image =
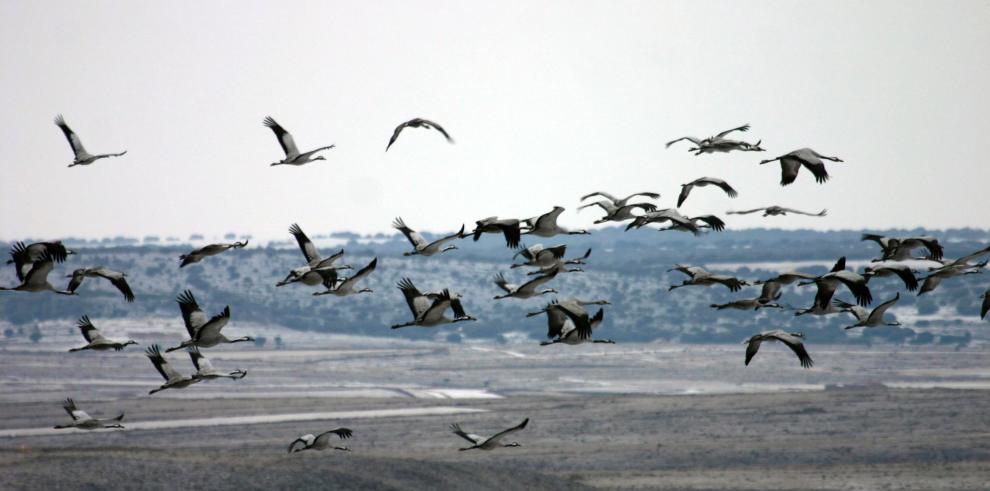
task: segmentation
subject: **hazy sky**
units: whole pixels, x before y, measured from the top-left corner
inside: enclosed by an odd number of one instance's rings
[[[828,218],[731,216],[729,227],[775,226],[787,228],[987,227],[990,117],[990,2],[615,2],[434,2],[162,2],[0,1],[0,100],[3,141],[0,238],[129,235],[218,236],[230,230],[265,238],[287,238],[287,225],[298,221],[309,233],[387,231],[393,217],[401,215],[413,228],[450,230],[488,215],[531,217],[558,205],[569,208],[560,221],[568,226],[590,226],[598,211],[574,212],[582,195],[598,189],[620,194],[648,190],[662,192],[661,207],[674,206],[681,184],[702,176],[724,177],[741,193],[731,200],[715,188],[696,189],[682,211],[695,215],[776,204],[811,210],[829,208]],[[762,140],[767,152],[692,156],[685,145],[664,149],[665,141],[684,135],[704,136],[745,123],[753,125],[745,140]],[[780,167],[756,162],[805,146],[846,160],[828,167],[833,180],[819,186],[804,169],[793,186],[779,187]],[[325,161],[301,167],[268,167],[283,155],[272,133],[260,123],[269,113],[291,132],[302,151],[335,142]],[[71,150],[51,118],[61,112],[92,153],[128,150],[127,156],[69,169]],[[395,125],[412,117],[432,118],[445,126],[458,143],[450,146],[435,132],[408,129],[387,154],[383,151]]]

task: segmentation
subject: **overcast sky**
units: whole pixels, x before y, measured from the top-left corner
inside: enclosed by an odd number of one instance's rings
[[[734,200],[714,188],[696,189],[682,210],[691,215],[776,204],[815,211],[828,207],[828,218],[729,216],[729,228],[768,226],[790,228],[987,227],[990,117],[990,2],[653,2],[475,2],[434,0],[427,2],[160,2],[0,1],[0,100],[3,141],[0,230],[2,239],[205,234],[210,237],[233,231],[261,238],[288,238],[286,227],[297,221],[310,233],[388,231],[393,217],[401,215],[412,228],[448,231],[485,216],[528,217],[561,205],[569,209],[560,221],[569,226],[590,226],[598,211],[576,211],[580,196],[599,189],[619,194],[648,190],[662,193],[661,207],[674,206],[681,184],[705,175],[724,178],[740,191]],[[745,123],[753,125],[744,140],[762,140],[767,152],[692,156],[685,145],[663,148],[666,141],[684,135],[704,136]],[[780,187],[780,165],[757,165],[758,161],[807,146],[846,161],[827,166],[833,179],[821,186],[804,170],[792,186]],[[269,167],[283,155],[271,131],[260,124],[270,114],[292,133],[302,151],[334,143],[325,161],[302,167]],[[52,119],[61,112],[92,154],[128,150],[127,156],[67,169],[73,154]],[[395,125],[416,116],[442,123],[457,142],[451,146],[436,132],[408,129],[387,154],[383,151]]]

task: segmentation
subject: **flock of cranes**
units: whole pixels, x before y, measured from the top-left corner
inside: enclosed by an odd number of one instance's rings
[[[720,285],[735,293],[753,285],[762,288],[759,296],[710,305],[714,308],[756,311],[762,309],[793,310],[795,316],[850,313],[857,321],[845,329],[901,325],[885,317],[886,311],[900,300],[900,293],[867,311],[874,299],[868,285],[872,278],[898,277],[908,291],[930,292],[946,279],[980,272],[988,262],[974,262],[990,252],[990,246],[955,260],[943,260],[943,248],[935,237],[887,237],[865,233],[861,240],[877,242],[883,253],[860,273],[847,269],[844,256],[824,275],[788,271],[774,277],[752,281],[709,271],[698,265],[676,265],[671,269],[687,276],[681,283],[669,286],[670,291],[684,287]],[[412,248],[402,256],[436,256],[459,249],[455,242],[471,236],[475,242],[484,234],[500,234],[514,254],[508,269],[532,268],[520,283],[499,272],[493,279],[500,292],[493,299],[531,299],[559,293],[556,288],[545,287],[559,275],[581,271],[592,253],[589,248],[582,257],[566,258],[567,245],[523,244],[525,236],[546,238],[590,234],[589,230],[563,228],[557,221],[566,208],[556,205],[549,212],[527,218],[488,217],[476,221],[474,230],[468,233],[463,223],[457,232],[428,241],[398,216],[391,225],[405,236]],[[164,351],[155,343],[144,352],[165,382],[148,394],[222,378],[238,380],[247,376],[246,370],[222,371],[214,368],[201,350],[225,344],[253,341],[249,336],[229,338],[222,332],[231,319],[230,305],[210,317],[198,304],[191,290],[185,290],[176,298],[189,339]],[[595,206],[604,213],[594,223],[627,223],[625,231],[658,225],[654,230],[688,232],[699,236],[704,230],[719,232],[727,227],[724,220],[713,214],[686,216],[678,210],[697,188],[718,187],[731,199],[740,193],[725,180],[715,177],[702,177],[682,185],[675,208],[661,208],[654,202],[662,197],[653,191],[636,192],[621,199],[601,190],[582,196],[578,211]],[[56,289],[47,279],[56,266],[76,254],[59,242],[17,243],[11,248],[9,264],[13,264],[20,284],[0,289],[76,295],[85,278],[102,278],[112,283],[129,303],[135,299],[125,273],[98,266],[75,269],[65,290]],[[297,284],[324,287],[311,295],[347,296],[373,292],[359,284],[376,270],[378,257],[348,276],[342,276],[355,267],[340,263],[344,250],[324,257],[297,223],[288,228],[302,252],[304,264],[291,270],[275,287]],[[575,297],[556,297],[526,317],[546,315],[548,340],[540,345],[596,343],[613,344],[612,339],[594,339],[594,332],[602,327],[606,314],[601,307],[592,315],[586,307],[610,305],[608,300],[581,300]],[[478,320],[466,312],[461,295],[449,287],[423,292],[408,277],[397,282],[413,319],[390,327],[431,327]],[[807,147],[759,163],[780,162],[782,187],[794,183],[804,166],[820,185],[830,180],[824,161],[843,162],[840,158],[821,154]],[[754,143],[726,138],[730,133],[749,131],[747,124],[705,138],[683,137],[667,142],[667,147],[685,140],[695,145],[687,150],[692,153],[763,152],[762,139]],[[811,369],[813,361],[804,345],[804,334],[776,329],[758,333],[746,340],[744,365],[749,365],[764,341],[781,342],[793,351],[802,367]],[[336,148],[333,144],[300,153],[291,134],[269,115],[262,123],[274,133],[286,156],[273,164],[299,166],[326,159],[318,153]],[[354,433],[346,427],[300,437],[289,444],[289,454],[305,450],[350,449],[332,444],[334,438],[347,439]],[[137,342],[107,340],[84,314],[77,323],[87,345],[69,350],[120,351]],[[513,447],[519,443],[501,443],[506,436],[526,428],[530,419],[487,438],[464,432],[456,422],[449,429],[472,445],[461,450]],[[89,165],[100,159],[121,156],[127,153],[89,154],[60,114],[55,121],[69,142],[75,158],[70,166]],[[110,419],[93,419],[68,398],[64,406],[74,422],[57,428],[120,428],[123,415]],[[247,245],[247,241],[208,245],[179,256],[181,268]],[[785,286],[815,286],[818,291],[811,306],[797,310],[780,303]],[[447,131],[434,121],[416,118],[397,125],[384,150],[388,151],[407,127],[435,130],[454,143]],[[811,213],[775,205],[726,214],[763,213],[763,217],[793,214],[824,217],[827,210]],[[177,350],[186,350],[195,371],[184,375],[164,355]],[[990,311],[990,289],[983,296],[981,318]],[[927,271],[919,271],[910,265],[919,260],[928,264]],[[834,297],[838,291],[848,291],[853,302]],[[914,251],[924,248],[928,254],[917,258]]]

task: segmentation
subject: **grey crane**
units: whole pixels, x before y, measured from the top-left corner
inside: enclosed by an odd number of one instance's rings
[[[476,227],[471,233],[474,241],[478,241],[483,233],[500,233],[504,236],[507,247],[512,248],[518,247],[521,237],[521,221],[518,219],[500,219],[496,216],[492,216],[476,221]]]
[[[441,133],[449,143],[453,144],[454,141],[443,127],[432,121],[420,118],[415,118],[398,125],[394,130],[392,135],[386,148],[386,152],[395,142],[402,131],[406,128],[418,128],[433,129]]]
[[[126,151],[115,153],[100,154],[94,155],[87,152],[78,136],[65,122],[61,114],[55,117],[55,123],[62,131],[66,139],[67,139],[74,154],[74,160],[68,167],[80,165],[89,165],[100,159],[123,156],[128,152]]]
[[[742,299],[729,302],[722,304],[710,304],[710,307],[719,310],[729,309],[742,310],[758,310],[762,308],[774,308],[783,309],[784,307],[773,301],[763,301],[762,296],[754,299]]]
[[[694,266],[684,266],[679,264],[674,267],[667,272],[678,271],[690,277],[678,285],[671,285],[668,289],[668,291],[687,286],[709,286],[715,284],[720,284],[726,287],[733,292],[739,291],[744,286],[750,285],[745,281],[731,276],[714,274],[700,267]]]
[[[673,231],[690,232],[696,235],[703,229],[709,229],[719,233],[724,230],[726,225],[724,221],[715,215],[702,215],[693,217],[685,217],[694,227],[685,226],[682,220],[670,220],[671,225],[667,227],[656,229],[660,232],[667,231]]]
[[[604,309],[599,309],[594,316],[589,317],[587,312],[580,303],[564,301],[551,303],[543,310],[547,313],[548,328],[547,337],[552,340],[539,343],[542,347],[560,343],[571,345],[587,343],[615,344],[612,339],[592,339],[593,331],[600,326],[604,318]]]
[[[862,234],[861,241],[872,241],[878,244],[882,250],[882,256],[880,261],[901,261],[913,258],[912,251],[918,248],[924,247],[928,250],[928,254],[925,258],[938,261],[943,258],[944,250],[937,238],[929,236],[897,237],[889,237],[876,234]]]
[[[32,262],[31,266],[23,276],[19,285],[12,287],[0,287],[0,291],[12,291],[41,292],[50,291],[58,294],[67,295],[74,295],[74,291],[62,290],[57,290],[48,280],[48,276],[54,268],[55,260],[47,250],[41,253],[40,257]]]
[[[816,217],[822,217],[827,215],[827,209],[823,209],[819,212],[815,213],[802,211],[790,208],[773,205],[773,206],[764,207],[747,210],[733,211],[727,211],[726,214],[749,214],[763,211],[763,217],[772,216],[785,216],[789,214],[797,214]]]
[[[11,259],[7,260],[5,264],[13,264],[19,281],[23,281],[25,276],[31,268],[34,262],[40,260],[46,252],[51,259],[56,263],[61,263],[68,259],[68,255],[77,254],[63,245],[61,241],[45,242],[38,242],[27,245],[19,241],[13,244],[9,252]]]
[[[406,225],[402,219],[398,216],[393,222],[392,226],[402,232],[413,247],[413,251],[403,253],[404,256],[410,256],[414,255],[429,256],[457,249],[457,245],[442,246],[453,240],[465,237],[464,233],[465,229],[463,224],[457,233],[442,237],[431,242],[427,242],[420,234]]]
[[[510,434],[524,429],[529,422],[529,418],[525,418],[520,424],[502,431],[486,438],[478,435],[465,433],[457,423],[451,424],[450,427],[453,433],[470,442],[471,446],[458,449],[462,451],[474,449],[489,450],[502,447],[519,447],[519,443],[500,444],[501,440]]]
[[[882,303],[869,312],[859,306],[837,299],[833,303],[838,307],[854,315],[858,321],[856,324],[845,327],[845,329],[852,329],[858,327],[897,326],[902,325],[898,322],[884,322],[884,313],[899,300],[899,292],[892,299]]]
[[[562,234],[573,235],[586,235],[591,233],[584,229],[574,230],[570,230],[560,226],[557,222],[558,218],[565,208],[556,205],[551,211],[540,216],[529,218],[523,221],[530,228],[522,234],[531,234],[547,238]]]
[[[349,428],[337,428],[318,434],[320,435],[307,434],[300,436],[289,445],[288,449],[288,453],[294,453],[306,450],[316,450],[321,451],[330,448],[343,451],[351,450],[345,446],[335,446],[330,444],[332,436],[336,436],[340,439],[347,439],[351,437],[353,433]]]
[[[222,343],[232,343],[254,341],[252,337],[246,336],[234,339],[227,338],[221,331],[227,324],[230,318],[230,307],[226,305],[222,312],[208,319],[205,313],[199,306],[191,290],[185,290],[176,298],[190,339],[183,341],[179,346],[171,347],[165,351],[169,352],[190,347],[209,348]]]
[[[362,293],[371,293],[374,291],[369,288],[358,289],[354,288],[357,283],[368,276],[376,269],[378,257],[375,257],[371,262],[360,270],[355,274],[340,281],[338,285],[334,288],[328,287],[327,291],[313,293],[314,296],[326,295],[345,296]]]
[[[127,274],[101,266],[95,267],[75,269],[72,274],[65,276],[71,278],[67,287],[67,291],[74,293],[83,282],[85,278],[100,278],[108,280],[111,284],[121,292],[127,302],[133,302],[135,297],[126,279]]]
[[[188,253],[179,256],[180,261],[180,268],[184,267],[190,264],[196,263],[207,257],[216,255],[231,249],[242,248],[248,246],[248,240],[229,243],[220,243],[210,244],[194,250]]]
[[[742,343],[747,345],[745,363],[748,366],[750,362],[759,350],[761,344],[765,341],[775,341],[783,343],[791,349],[797,356],[802,367],[810,369],[813,365],[813,361],[806,350],[803,344],[804,333],[794,332],[789,333],[782,330],[772,330],[757,334]]]
[[[625,227],[626,232],[633,228],[640,228],[648,224],[669,222],[679,230],[686,230],[696,235],[700,234],[700,229],[696,222],[696,220],[683,215],[678,210],[669,208],[646,213],[637,217]],[[710,225],[724,228],[724,222],[719,221],[711,221]]]
[[[343,249],[326,258],[322,258],[319,251],[297,223],[293,223],[289,228],[289,232],[293,235],[307,263],[305,266],[293,269],[288,274],[286,278],[276,284],[276,287],[298,282],[310,286],[327,283],[329,276],[334,281],[336,277],[336,270],[353,269],[348,265],[334,266],[334,263],[344,255]]]
[[[819,184],[825,183],[830,177],[822,160],[827,160],[835,162],[844,162],[840,158],[834,157],[824,156],[809,148],[802,148],[780,156],[773,159],[764,160],[759,163],[762,165],[776,161],[780,161],[782,175],[780,183],[783,187],[794,182],[802,166],[806,168],[812,173]]]
[[[496,295],[493,299],[514,298],[518,298],[523,299],[537,297],[541,295],[558,292],[554,289],[536,290],[542,285],[550,281],[559,273],[556,269],[551,272],[532,279],[522,284],[514,284],[507,281],[502,273],[498,273],[495,277],[494,281],[505,293],[501,295]]]
[[[291,134],[288,132],[269,115],[263,121],[263,125],[271,129],[277,138],[285,154],[285,158],[277,162],[271,163],[270,166],[287,165],[300,166],[318,160],[326,160],[324,156],[314,156],[316,153],[334,148],[333,144],[315,149],[304,153],[300,153]]]
[[[683,137],[667,142],[666,147],[683,140],[688,140],[696,146],[687,150],[690,152],[695,152],[695,156],[704,153],[713,153],[717,152],[726,153],[734,150],[743,151],[765,151],[760,146],[761,140],[754,144],[725,138],[728,134],[736,131],[745,132],[749,130],[750,126],[747,124],[738,127],[723,131],[714,136],[702,139],[695,137]]]
[[[87,345],[77,348],[68,349],[69,352],[75,352],[85,350],[90,350],[103,351],[111,349],[118,351],[122,351],[126,346],[139,344],[135,340],[119,341],[111,340],[104,337],[100,332],[91,322],[87,315],[83,315],[77,322],[77,326],[80,330],[82,335],[87,342]]]
[[[390,326],[394,329],[411,326],[430,327],[445,324],[478,320],[466,314],[458,296],[454,296],[446,289],[439,293],[422,293],[414,285],[409,278],[403,278],[397,285],[402,292],[409,308],[414,317],[413,321]],[[445,316],[445,312],[449,307],[455,316],[451,318]]]
[[[149,396],[163,390],[172,389],[182,389],[199,382],[203,380],[192,375],[182,375],[171,366],[161,353],[159,345],[155,344],[146,349],[145,353],[166,382],[154,390],[149,391]]]
[[[734,198],[738,196],[738,192],[730,185],[725,181],[721,179],[713,177],[702,177],[686,184],[681,184],[682,188],[678,198],[677,207],[681,207],[695,187],[703,187],[711,185],[721,188],[730,198]]]
[[[119,423],[124,417],[123,411],[116,418],[99,419],[91,417],[88,413],[78,408],[72,398],[67,398],[63,404],[63,407],[73,420],[70,424],[54,426],[54,429],[60,429],[73,428],[85,430],[103,429],[110,428],[125,428]]]
[[[246,377],[247,371],[238,368],[231,372],[222,372],[214,368],[210,360],[203,355],[197,347],[192,346],[187,349],[192,363],[197,370],[191,377],[202,380],[209,380],[221,378],[229,378],[233,380],[238,380]]]

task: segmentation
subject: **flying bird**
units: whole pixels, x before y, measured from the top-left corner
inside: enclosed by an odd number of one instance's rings
[[[474,241],[478,241],[483,233],[501,233],[504,237],[508,248],[516,248],[519,244],[521,236],[520,220],[516,219],[500,219],[496,216],[492,216],[476,221],[476,228],[471,232]]]
[[[761,297],[753,299],[741,299],[722,304],[710,304],[710,307],[719,310],[729,309],[742,310],[758,310],[761,308],[774,308],[783,309],[784,307],[772,301],[764,301],[761,295]]]
[[[271,129],[277,138],[285,154],[285,159],[270,164],[271,166],[284,165],[289,165],[300,166],[318,160],[326,160],[324,156],[313,156],[318,152],[335,148],[333,144],[315,149],[304,153],[300,153],[291,134],[288,132],[269,115],[263,121],[263,125]]]
[[[608,222],[620,222],[637,218],[637,215],[633,214],[634,210],[639,209],[645,212],[649,212],[656,211],[656,205],[649,203],[637,203],[620,206],[615,205],[613,202],[606,200],[599,200],[582,205],[578,207],[579,211],[585,208],[593,206],[597,206],[605,211],[605,215],[594,222],[596,224]]]
[[[67,398],[63,404],[63,407],[73,420],[71,424],[54,426],[54,429],[60,429],[73,428],[85,430],[89,430],[111,428],[125,428],[119,422],[123,420],[124,416],[123,412],[115,418],[101,419],[93,418],[84,411],[78,408],[72,398]]]
[[[386,148],[386,153],[405,128],[418,128],[433,129],[440,132],[446,139],[449,143],[453,144],[454,140],[450,136],[439,124],[422,118],[414,118],[397,126],[392,135]]]
[[[606,200],[617,208],[621,208],[628,205],[631,199],[638,196],[643,196],[652,199],[658,199],[662,196],[658,193],[652,192],[639,192],[628,195],[624,198],[620,199],[606,192],[601,191],[597,191],[588,194],[582,197],[581,202],[591,197],[600,196]]]
[[[899,277],[909,291],[915,291],[918,287],[919,283],[911,268],[902,264],[887,262],[889,263],[878,263],[874,265],[865,267],[863,275],[868,281],[874,277],[886,277],[895,276]]]
[[[705,153],[710,153],[719,152],[726,153],[734,150],[743,151],[765,151],[760,146],[761,140],[754,144],[725,138],[728,134],[736,131],[745,132],[751,127],[747,124],[742,126],[734,128],[721,132],[714,136],[702,139],[695,137],[683,137],[667,142],[666,147],[683,140],[688,140],[696,146],[688,149],[689,152],[695,152],[696,156]]]
[[[802,165],[806,167],[814,176],[816,180],[819,184],[823,184],[829,179],[829,175],[822,160],[827,160],[835,162],[844,162],[837,157],[824,156],[809,148],[803,148],[775,158],[761,161],[760,165],[776,161],[780,161],[782,172],[781,185],[785,186],[794,182]]]
[[[557,220],[560,215],[566,209],[556,205],[551,211],[540,216],[529,218],[523,221],[531,228],[522,234],[533,234],[538,236],[547,238],[562,234],[575,235],[586,235],[591,233],[586,230],[569,230],[558,225]]]
[[[207,257],[219,254],[230,249],[242,248],[249,244],[247,240],[241,242],[210,244],[179,256],[181,261],[180,268],[184,267],[190,264],[196,263]]]
[[[541,295],[558,292],[554,289],[536,290],[543,284],[550,281],[558,274],[558,269],[547,274],[536,277],[522,284],[514,284],[507,281],[502,273],[498,273],[495,277],[494,282],[506,293],[502,295],[496,295],[493,299],[514,298],[519,298],[523,299],[537,297]]]
[[[352,435],[352,430],[345,428],[339,428],[327,431],[315,436],[311,434],[302,435],[291,443],[288,448],[288,453],[293,453],[305,450],[316,450],[321,451],[330,448],[343,451],[351,450],[345,446],[332,446],[330,443],[332,434],[342,439],[349,439]]]
[[[99,154],[97,155],[89,154],[84,147],[79,137],[69,127],[65,122],[61,114],[55,117],[55,123],[62,131],[69,143],[74,155],[74,160],[68,167],[79,165],[89,165],[97,160],[112,157],[117,157],[125,155],[127,151],[117,153]]]
[[[120,341],[115,341],[105,338],[95,326],[91,322],[87,315],[83,315],[77,322],[77,326],[80,330],[82,335],[88,344],[82,347],[69,349],[69,352],[75,352],[85,350],[93,350],[102,351],[112,349],[116,351],[122,351],[126,346],[139,344],[134,340]]]
[[[865,307],[872,302],[872,295],[868,287],[866,278],[854,272],[845,270],[846,259],[843,255],[836,263],[831,271],[812,280],[799,283],[800,286],[815,284],[818,289],[814,304],[823,308],[828,306],[835,291],[840,284],[845,285],[855,297],[858,304]]]
[[[807,352],[802,341],[804,337],[804,333],[796,332],[790,333],[780,330],[772,330],[755,335],[742,343],[747,345],[745,363],[747,366],[758,351],[761,344],[765,341],[777,341],[782,343],[789,347],[798,357],[802,367],[810,369],[813,365],[813,361]]]
[[[719,187],[731,198],[739,196],[736,190],[724,180],[712,177],[702,177],[686,184],[682,184],[682,188],[678,198],[677,207],[681,207],[690,194],[694,187],[702,187],[712,185]]]
[[[168,348],[166,352],[192,347],[209,348],[222,343],[232,343],[254,341],[252,337],[246,336],[234,339],[229,339],[220,332],[227,324],[230,318],[230,307],[226,305],[222,312],[208,319],[190,290],[185,290],[176,298],[190,339],[182,342],[179,346]]]
[[[406,225],[400,216],[394,220],[392,226],[402,232],[415,249],[412,251],[403,253],[404,256],[420,255],[423,256],[430,256],[451,250],[457,249],[457,246],[452,245],[442,248],[444,244],[453,240],[465,237],[464,233],[465,229],[463,223],[461,228],[457,233],[440,238],[432,242],[428,242],[417,232]]]
[[[133,302],[135,297],[126,279],[126,274],[101,266],[76,269],[72,274],[65,276],[71,278],[67,287],[67,291],[74,293],[86,278],[102,278],[107,280],[122,293],[127,302]]]
[[[48,276],[54,268],[55,260],[50,252],[46,250],[41,253],[40,257],[32,262],[30,268],[24,274],[20,284],[14,287],[0,287],[0,291],[13,291],[40,292],[49,291],[63,295],[74,295],[74,291],[62,290],[57,290],[48,280]]]
[[[454,323],[465,321],[474,321],[478,319],[466,314],[460,302],[459,296],[454,296],[446,289],[439,293],[421,293],[413,284],[409,278],[403,278],[397,285],[402,292],[409,308],[414,317],[413,321],[390,326],[394,329],[411,326],[431,327],[443,324]],[[455,316],[451,318],[445,316],[445,312],[449,307]]]
[[[696,235],[703,229],[709,229],[719,233],[724,230],[726,225],[724,221],[715,215],[702,215],[694,217],[683,217],[677,220],[670,219],[671,225],[667,227],[656,229],[660,232],[667,231],[673,231],[690,232]],[[686,219],[692,226],[684,224],[683,219]]]
[[[733,292],[739,291],[743,286],[747,286],[748,282],[726,275],[718,275],[710,272],[701,267],[676,265],[667,272],[678,271],[689,276],[689,279],[683,280],[681,284],[677,285],[672,285],[667,289],[670,291],[682,287],[695,285],[700,286],[709,286],[715,284],[720,284],[726,287]]]
[[[798,210],[774,205],[774,206],[765,207],[748,210],[736,211],[727,211],[726,214],[749,214],[763,211],[763,217],[770,216],[785,216],[788,214],[797,214],[818,217],[822,217],[827,215],[827,209],[824,209],[817,213],[806,212]]]
[[[489,450],[501,447],[519,447],[519,443],[500,444],[501,440],[508,435],[521,430],[525,428],[530,418],[527,418],[518,425],[500,432],[492,436],[487,438],[474,434],[465,433],[457,423],[451,424],[450,428],[453,433],[470,442],[471,446],[458,449],[462,451],[474,449]]]
[[[31,268],[34,262],[40,260],[46,252],[55,263],[61,263],[65,261],[69,255],[75,254],[75,252],[68,249],[59,241],[53,242],[39,242],[26,245],[22,242],[18,242],[14,243],[9,252],[11,259],[7,260],[5,264],[13,264],[19,281],[23,281],[25,276]]]
[[[537,315],[543,312],[547,313],[548,328],[547,337],[552,340],[539,343],[544,346],[560,343],[575,345],[587,342],[609,344],[615,344],[612,339],[592,339],[593,331],[600,326],[604,318],[604,309],[599,309],[594,316],[589,317],[587,311],[583,308],[583,304],[573,300],[559,302],[551,302],[543,311],[527,314],[527,316]]]
[[[864,308],[836,299],[833,303],[838,307],[854,315],[858,321],[856,324],[845,327],[846,330],[859,327],[896,326],[901,326],[900,322],[885,322],[883,317],[886,311],[899,300],[899,292],[892,299],[882,303],[871,311],[867,312]]]
[[[298,282],[311,286],[330,283],[329,289],[336,285],[336,271],[346,269],[352,269],[350,265],[334,266],[334,263],[344,255],[343,249],[326,258],[322,258],[321,254],[314,244],[302,230],[298,224],[293,223],[289,228],[289,232],[295,238],[307,264],[303,267],[295,268],[289,272],[286,278],[276,284],[276,287]]]
[[[370,293],[374,292],[371,288],[355,289],[355,285],[360,281],[365,278],[376,269],[378,257],[375,257],[370,263],[353,275],[340,281],[338,285],[334,288],[328,288],[326,291],[313,293],[314,296],[327,295],[344,296],[361,293]]]
[[[942,280],[964,275],[977,274],[981,274],[983,269],[988,263],[985,261],[980,263],[972,265],[965,263],[947,265],[929,272],[927,276],[921,280],[922,284],[918,294],[919,296],[925,293],[935,290],[940,284]]]
[[[213,367],[211,362],[200,351],[197,347],[193,346],[188,348],[188,350],[192,363],[197,370],[191,377],[201,380],[209,380],[221,378],[229,378],[233,380],[238,380],[243,378],[247,375],[247,371],[238,368],[231,372],[222,372]]]
[[[182,375],[173,368],[161,353],[159,345],[155,344],[146,349],[146,355],[166,382],[159,387],[148,392],[150,395],[166,389],[181,389],[204,380],[191,375]]]
[[[935,237],[927,236],[899,237],[890,237],[874,234],[862,234],[861,241],[872,241],[878,244],[882,250],[882,256],[880,261],[900,261],[912,259],[912,251],[919,248],[923,247],[928,250],[928,255],[924,258],[938,261],[943,258],[944,249]]]
[[[700,234],[700,229],[695,220],[704,218],[708,219],[706,223],[710,221],[709,225],[714,229],[718,227],[724,228],[724,223],[720,220],[711,220],[709,216],[693,219],[683,215],[678,211],[674,209],[664,209],[650,212],[637,217],[625,227],[626,232],[633,228],[640,228],[648,224],[671,222],[672,226],[671,229],[684,230],[688,231],[696,235]]]

